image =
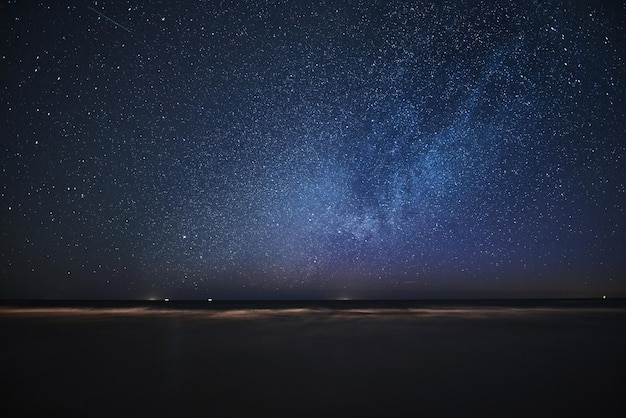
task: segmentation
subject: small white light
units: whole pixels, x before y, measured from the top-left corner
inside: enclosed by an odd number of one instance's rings
[[[212,302],[214,300],[212,298],[208,298],[207,300],[208,302]]]
[[[169,302],[171,300],[169,298],[165,298],[164,300],[165,302]]]
[[[601,298],[606,299],[606,295],[602,295],[604,296]]]

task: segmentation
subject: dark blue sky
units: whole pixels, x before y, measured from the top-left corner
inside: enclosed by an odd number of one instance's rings
[[[0,297],[7,298],[342,298],[573,297],[626,296],[626,107],[626,10],[623,2],[349,2],[103,1],[84,3],[45,1],[36,3],[7,2],[0,6],[2,159],[0,177],[1,192]]]

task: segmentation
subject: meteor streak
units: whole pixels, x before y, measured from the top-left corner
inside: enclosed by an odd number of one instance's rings
[[[89,6],[86,6],[86,7],[99,15],[112,23],[118,27],[126,31],[132,35],[132,31],[104,14],[93,8]]]

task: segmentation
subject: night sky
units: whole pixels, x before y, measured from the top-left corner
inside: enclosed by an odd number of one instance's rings
[[[0,164],[0,298],[433,298],[626,296],[626,7],[624,2],[450,1],[446,2],[320,1],[176,1],[9,2],[0,5],[0,110],[2,158]]]

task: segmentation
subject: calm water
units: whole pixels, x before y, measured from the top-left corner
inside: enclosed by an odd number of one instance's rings
[[[380,302],[362,301],[320,302],[46,302],[0,302],[0,372],[2,405],[9,416],[107,417],[114,416],[389,416],[410,414],[414,416],[624,416],[626,385],[626,301],[598,301]]]

